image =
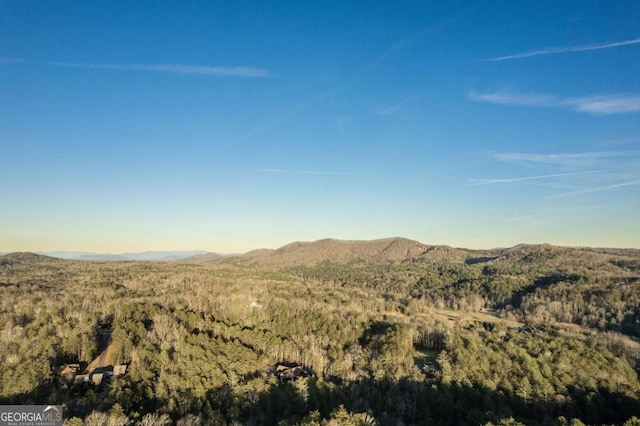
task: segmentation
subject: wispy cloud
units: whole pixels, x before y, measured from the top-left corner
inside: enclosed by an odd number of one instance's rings
[[[562,47],[557,47],[519,53],[491,58],[487,61],[499,61],[532,57],[544,55],[565,53],[598,50],[619,47],[636,44],[640,44],[640,38],[636,38],[636,39],[587,45]]]
[[[426,28],[414,34],[400,40],[374,58],[374,59],[360,67],[333,87],[323,91],[288,109],[259,124],[246,133],[235,139],[222,148],[228,149],[255,137],[265,129],[278,123],[290,117],[307,108],[311,105],[319,101],[324,100],[338,92],[347,88],[360,78],[363,74],[387,61],[396,53],[433,34],[437,34],[452,23],[460,19],[471,8],[467,8],[458,15],[452,18]]]
[[[355,172],[343,171],[337,171],[315,170],[301,170],[279,169],[253,169],[249,171],[260,173],[285,174],[295,174],[318,175],[351,175]]]
[[[470,182],[465,186],[473,186],[494,184],[498,184],[520,182],[524,181],[546,179],[562,177],[582,175],[589,174],[601,173],[603,170],[595,170],[591,171],[580,172],[570,173],[564,173],[543,175],[523,177],[516,178],[496,179],[470,179]]]
[[[386,106],[380,109],[376,112],[378,115],[385,116],[393,116],[397,114],[400,109],[405,103],[404,101],[390,105]]]
[[[572,106],[576,111],[599,115],[627,113],[640,112],[640,96],[636,96],[624,94],[615,94],[611,95],[601,95],[573,98],[567,98],[562,101],[564,105]]]
[[[528,106],[547,107],[559,106],[559,100],[557,96],[544,94],[515,93],[505,89],[503,89],[498,91],[490,93],[478,93],[474,91],[470,91],[468,95],[469,99],[478,102],[484,102],[508,105]]]
[[[412,96],[408,96],[403,99],[397,102],[389,104],[374,111],[375,114],[386,117],[395,117],[399,116],[401,112],[404,108],[403,107],[416,99]]]
[[[505,162],[537,163],[552,164],[567,167],[591,167],[595,166],[604,167],[612,167],[619,163],[621,159],[627,159],[640,156],[640,151],[627,150],[629,151],[600,151],[577,153],[544,154],[524,153],[515,152],[494,154],[492,157],[498,161]]]
[[[21,58],[7,57],[0,57],[0,64],[13,64],[26,62]]]
[[[634,180],[632,181],[627,181],[609,185],[599,186],[594,186],[579,190],[558,194],[557,197],[566,197],[593,193],[614,190],[620,188],[632,186],[640,186],[640,180]]]
[[[485,102],[506,105],[544,107],[570,108],[578,112],[596,115],[605,115],[629,113],[635,113],[640,112],[640,96],[636,95],[624,94],[595,95],[580,97],[563,98],[555,95],[545,94],[518,93],[503,89],[492,93],[480,93],[473,91],[469,92],[468,96],[470,100],[478,102]]]
[[[553,208],[549,208],[546,205],[541,212],[530,214],[526,214],[504,217],[500,220],[510,222],[530,222],[537,219],[542,219],[541,222],[547,222],[542,218],[549,217],[555,217],[562,214],[571,214],[579,212],[590,211],[600,209],[602,207],[597,205],[595,206],[578,206],[572,205],[571,207]]]
[[[436,24],[431,25],[398,41],[391,46],[366,65],[365,68],[369,68],[380,64],[387,60],[396,53],[403,50],[429,36],[440,32],[452,23],[459,19],[460,16],[456,16],[445,20]]]
[[[170,73],[199,75],[220,76],[255,78],[263,78],[274,76],[268,70],[254,67],[234,66],[209,66],[178,64],[152,64],[148,65],[138,64],[125,64],[91,63],[46,62],[46,64],[53,66],[76,68],[127,71],[165,72]]]
[[[577,153],[533,153],[511,152],[494,154],[490,157],[499,162],[507,162],[524,165],[530,169],[544,170],[548,173],[522,177],[491,179],[470,179],[465,186],[471,186],[514,183],[547,179],[557,179],[559,180],[543,185],[552,192],[547,195],[551,198],[562,198],[616,190],[640,185],[638,170],[640,166],[640,150],[596,151]],[[589,175],[582,178],[572,179],[572,177]],[[550,174],[550,171],[558,171]]]

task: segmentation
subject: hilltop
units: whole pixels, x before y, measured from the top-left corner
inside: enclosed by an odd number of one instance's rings
[[[210,261],[222,259],[226,257],[228,257],[227,256],[220,254],[211,252],[207,252],[205,253],[197,254],[186,258],[182,260],[189,261]]]
[[[331,239],[324,239],[312,242],[293,242],[275,250],[263,249],[251,251],[243,255],[241,259],[246,260],[258,265],[267,266],[291,266],[302,265],[311,266],[323,263],[336,263],[340,264],[355,263],[367,264],[372,263],[400,263],[417,257],[425,253],[431,247],[416,241],[403,238],[389,238],[369,241],[355,241]]]
[[[63,260],[58,258],[43,255],[30,252],[13,252],[0,256],[0,264],[12,264],[35,263],[48,263],[63,262]]]

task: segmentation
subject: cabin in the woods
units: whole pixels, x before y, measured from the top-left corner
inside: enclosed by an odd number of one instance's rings
[[[294,380],[300,377],[303,377],[308,375],[307,371],[301,366],[297,364],[286,364],[280,363],[275,365],[275,373],[281,383],[287,381]]]
[[[427,361],[422,367],[421,369],[424,374],[431,378],[435,377],[439,375],[442,369],[440,364],[436,361]]]
[[[127,365],[125,364],[113,366],[97,367],[90,371],[86,371],[86,363],[80,364],[67,364],[58,368],[57,375],[59,382],[70,386],[79,385],[86,383],[90,383],[96,386],[98,386],[102,384],[105,378],[122,375],[126,374],[127,369]],[[78,373],[83,372],[83,374]]]

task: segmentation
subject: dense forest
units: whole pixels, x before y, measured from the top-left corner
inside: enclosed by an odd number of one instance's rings
[[[314,243],[297,243],[275,251],[251,252],[243,256],[168,262],[103,262],[62,260],[29,253],[13,253],[0,257],[0,404],[64,404],[65,425],[129,425],[280,424],[284,425],[491,424],[615,424],[640,425],[640,251],[632,250],[579,249],[541,245],[477,251],[423,245],[408,240],[394,239],[358,244],[326,240]],[[112,364],[127,366],[125,375],[109,377],[99,384],[64,382],[59,369],[68,364],[87,365],[101,356]],[[101,347],[101,331],[109,329],[108,348]]]

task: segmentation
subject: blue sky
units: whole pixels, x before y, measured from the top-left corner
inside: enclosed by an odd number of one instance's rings
[[[0,0],[0,251],[86,250],[104,252],[194,249],[234,252],[320,238],[363,239],[403,236],[426,243],[481,248],[545,242],[563,245],[640,247],[640,3],[636,1],[308,2],[226,2],[32,1]]]

